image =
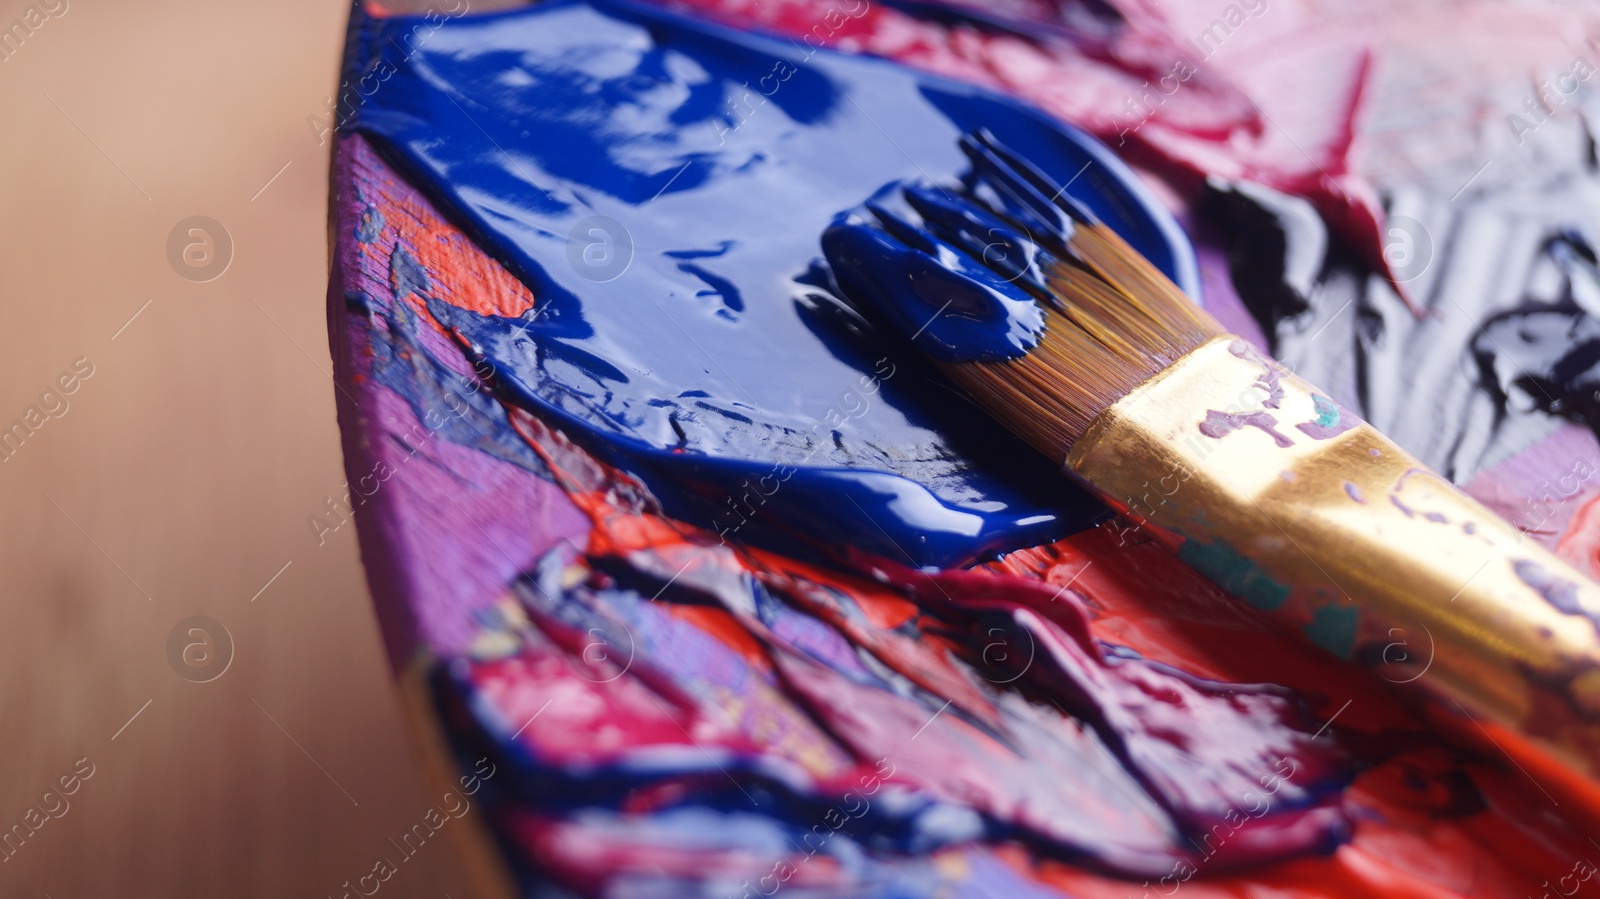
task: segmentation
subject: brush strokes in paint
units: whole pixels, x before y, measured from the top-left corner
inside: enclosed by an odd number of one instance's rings
[[[748,857],[765,853],[784,860],[785,844],[806,834],[763,815],[720,813],[700,807],[671,805],[639,799],[627,812],[575,814],[546,805],[516,814],[505,831],[574,887],[599,894],[602,885],[637,887],[643,878],[656,878],[652,895],[696,895],[729,870],[749,872]],[[949,883],[926,869],[936,866],[946,875],[957,866],[973,879],[966,882],[1009,895],[1034,895],[1034,877],[1078,895],[1119,895],[1139,893],[1133,884],[1093,880],[1093,875],[1049,860],[1030,869],[1028,884],[1018,880],[1019,864],[998,862],[984,851],[932,854],[920,870],[912,864],[886,876],[876,859],[865,861],[860,847],[843,831],[835,833],[834,851],[809,863],[810,856],[789,857],[794,863],[782,879],[799,870],[791,885],[829,890],[848,883],[857,895],[902,895],[933,892],[933,884]],[[1429,834],[1449,828],[1451,820],[1473,818],[1474,837],[1507,853],[1521,832],[1482,812],[1492,804],[1506,809],[1507,792],[1492,790],[1493,776],[1479,771],[1476,783],[1452,763],[1412,756],[1402,765],[1386,767],[1375,790],[1396,803],[1364,806],[1371,828],[1419,814],[1431,822]],[[1379,857],[1368,855],[1362,863],[1341,865],[1329,859],[1312,859],[1295,866],[1294,872],[1259,876],[1280,888],[1300,887],[1344,894],[1360,893],[1415,894],[1421,888],[1414,875],[1379,864]],[[1554,851],[1555,842],[1537,841],[1523,854],[1525,872],[1555,871],[1548,856],[1570,859],[1574,850]],[[1212,870],[1207,878],[1220,889],[1245,892],[1257,888],[1258,881],[1220,877]],[[1305,661],[1277,659],[1271,676],[1292,676]],[[1181,869],[1159,881],[1165,887],[1187,880],[1191,870]],[[1374,704],[1363,701],[1342,719],[1347,722]],[[574,851],[597,843],[606,849],[599,854]],[[837,862],[835,881],[818,874]],[[1145,609],[1137,618],[1151,627],[1157,623]],[[1363,857],[1355,847],[1340,854],[1345,860]],[[845,874],[863,875],[867,885],[843,878]],[[1104,564],[1115,570],[1119,564],[1108,554]],[[1325,677],[1319,684],[1342,683],[1338,677]],[[1414,849],[1417,858],[1428,859],[1428,850]],[[1477,858],[1476,865],[1495,864],[1490,858]],[[767,892],[765,880],[755,892]]]
[[[1058,308],[1048,272],[1073,254],[1069,244],[1073,228],[1094,218],[1057,183],[984,131],[961,137],[961,146],[972,166],[959,183],[935,184],[920,182],[887,185],[858,209],[841,215],[822,235],[822,247],[837,284],[848,298],[886,318],[894,329],[941,362],[995,362],[1022,357],[1037,346],[1046,326],[1044,306]]]
[[[594,524],[586,552],[552,554],[515,591],[534,628],[519,638],[522,654],[460,671],[453,689],[470,698],[498,740],[497,758],[532,783],[563,783],[587,804],[606,808],[642,784],[666,778],[705,779],[690,794],[693,804],[740,810],[753,791],[778,820],[805,821],[876,769],[901,798],[871,806],[850,828],[853,839],[900,853],[929,852],[978,840],[1023,836],[1108,869],[1147,875],[1210,857],[1228,866],[1329,850],[1345,838],[1347,823],[1334,800],[1352,770],[1336,742],[1315,740],[1295,694],[1275,687],[1212,682],[1137,658],[1111,656],[1092,638],[1085,609],[1045,583],[989,572],[922,572],[877,561],[877,580],[827,572],[767,552],[738,552],[662,519],[647,493],[532,421],[519,430]],[[859,620],[892,605],[914,611],[896,630],[907,640],[850,629],[856,643],[817,623]],[[543,713],[539,729],[521,727],[522,711],[553,695],[567,698]],[[559,656],[593,644],[605,637],[607,652]],[[607,725],[630,734],[627,740],[600,740]],[[498,699],[519,688],[513,708]]]
[[[357,108],[355,122],[534,291],[539,305],[520,319],[436,306],[435,312],[520,400],[586,434],[595,450],[641,474],[675,514],[741,540],[815,546],[818,532],[916,565],[948,565],[1036,543],[1082,527],[1104,511],[940,383],[929,368],[839,297],[817,239],[832,220],[890,183],[925,175],[953,179],[967,167],[960,135],[984,129],[1063,180],[1089,166],[1078,200],[1192,290],[1194,262],[1180,231],[1113,156],[1082,134],[1007,100],[872,60],[813,53],[622,3],[565,3],[444,22],[414,47],[405,42],[412,19],[369,20],[359,35],[355,72],[385,72],[383,84]]]
[[[1517,771],[1468,763],[1439,747],[1386,695],[1379,680],[1352,673],[1256,620],[1160,547],[1100,527],[1055,544],[1014,553],[980,571],[1048,583],[1047,607],[1067,603],[1090,614],[1091,635],[1110,665],[1135,658],[1224,684],[1280,683],[1314,703],[1308,731],[1381,762],[1337,797],[1361,825],[1337,854],[1301,857],[1289,865],[1230,867],[1231,843],[1265,831],[1217,826],[1199,839],[1198,859],[1178,859],[1145,887],[1101,869],[1091,856],[1062,857],[1049,846],[1006,839],[938,849],[912,842],[910,855],[882,852],[850,835],[864,804],[860,790],[833,797],[811,790],[806,805],[775,806],[759,781],[744,779],[745,797],[691,743],[669,753],[700,767],[685,779],[660,768],[661,751],[644,753],[636,778],[616,793],[594,792],[617,767],[584,768],[584,754],[605,764],[608,751],[693,726],[671,672],[640,670],[661,702],[625,688],[620,706],[591,703],[638,654],[626,631],[567,632],[557,654],[539,654],[524,602],[477,608],[471,618],[481,633],[473,651],[444,651],[437,687],[455,744],[469,761],[493,752],[516,772],[522,751],[499,744],[509,734],[555,741],[567,732],[574,765],[496,776],[472,802],[487,814],[529,890],[553,882],[586,896],[633,890],[652,896],[755,896],[782,887],[858,896],[1144,897],[1200,877],[1208,887],[1241,896],[1266,889],[1397,897],[1469,892],[1456,870],[1504,887],[1491,895],[1537,895],[1537,884],[1585,853],[1583,836],[1547,815],[1548,804]],[[337,359],[352,366],[362,415],[412,393],[420,429],[432,404],[471,374],[469,361],[439,333],[420,296],[393,298],[392,254],[406,246],[431,274],[432,292],[461,307],[512,313],[532,303],[519,284],[488,293],[478,288],[505,275],[353,137],[339,151],[365,167],[357,180],[391,222],[376,244],[341,249],[361,260],[357,297],[340,320],[360,335]],[[435,517],[461,505],[499,516],[518,496],[486,497],[507,485],[480,472],[524,470],[483,452],[440,442],[424,448],[427,465],[398,465],[397,479],[373,498],[390,517],[362,520],[364,556],[384,530],[403,535],[402,575],[425,588],[410,600],[437,617],[442,596],[508,553],[520,555],[529,531],[544,545],[588,542],[599,587],[652,594],[684,564],[669,552],[684,542],[682,526],[646,515],[616,519],[649,549],[618,547],[605,529],[566,530],[567,499],[546,500],[513,528],[456,516],[454,527],[435,528]],[[955,641],[929,618],[943,598],[915,571],[900,574],[929,595],[897,596],[815,571],[826,590],[755,599],[762,625],[819,662],[856,677],[896,670],[932,700],[916,727],[955,712],[991,720],[961,687],[907,651],[911,642],[955,654],[996,681],[1012,681],[1007,644],[982,628]],[[659,604],[762,671],[760,640],[696,589]],[[768,737],[770,691],[748,689],[717,696],[717,720],[733,714]],[[547,485],[574,501],[613,490],[637,502],[638,486],[590,466],[584,477]],[[392,385],[365,377],[376,351],[403,360],[418,347],[437,358],[389,369]],[[392,451],[409,418],[360,432],[375,452]],[[1241,795],[1237,815],[1282,808],[1277,792]],[[520,408],[503,409],[530,451],[545,445]],[[872,806],[899,801],[874,767],[865,785]],[[345,200],[339,232],[354,234],[362,204]],[[862,558],[855,567],[875,582],[882,561]],[[566,475],[583,467],[581,453],[561,454]],[[413,334],[389,354],[397,320]],[[1174,706],[1171,720],[1207,723]],[[504,582],[484,585],[489,599],[504,595]],[[969,813],[948,821],[946,834],[972,820]],[[1067,782],[1076,775],[1069,765],[1049,778]],[[558,706],[574,718],[551,728]],[[734,805],[711,803],[719,787]],[[1409,649],[1397,639],[1384,658]]]

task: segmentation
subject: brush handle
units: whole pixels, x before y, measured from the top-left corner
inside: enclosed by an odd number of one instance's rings
[[[1434,718],[1470,735],[1479,730],[1507,752],[1536,756],[1537,772],[1579,771],[1591,786],[1600,782],[1600,588],[1311,386],[1229,334],[1204,344],[1118,402],[1097,418],[1066,459],[1067,469],[1089,483],[1128,518],[1175,546],[1180,557],[1233,594],[1339,656],[1375,669],[1379,676],[1423,698]]]

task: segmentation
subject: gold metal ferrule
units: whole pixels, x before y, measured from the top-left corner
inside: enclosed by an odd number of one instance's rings
[[[1321,393],[1230,334],[1204,344],[1106,410],[1067,455],[1066,468],[1092,485],[1136,527],[1147,527],[1185,560],[1225,589],[1338,656],[1375,669],[1379,676],[1423,698],[1432,719],[1466,732],[1480,730],[1509,752],[1543,754],[1541,771],[1568,769],[1600,783],[1600,588]]]

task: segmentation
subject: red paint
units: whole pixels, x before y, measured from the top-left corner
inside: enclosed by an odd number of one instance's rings
[[[1173,844],[1167,814],[1222,835],[1192,855],[1224,870],[1319,844],[1343,832],[1344,811],[1304,791],[1336,789],[1343,758],[1337,741],[1295,729],[1298,706],[1280,690],[1196,680],[1135,660],[1109,660],[1091,634],[1088,615],[1077,597],[1035,579],[988,571],[917,572],[871,558],[860,562],[877,580],[822,570],[767,552],[725,548],[709,535],[662,517],[634,479],[597,462],[533,417],[517,417],[516,426],[595,524],[586,555],[624,559],[632,570],[706,599],[720,598],[724,608],[672,613],[695,621],[764,670],[769,659],[786,690],[859,760],[890,759],[895,780],[1070,846],[1090,847],[1099,860],[1121,870],[1160,872],[1192,853]],[[861,685],[787,647],[740,607],[751,576],[947,703],[934,708],[882,689]],[[918,624],[947,631],[967,668],[953,666],[946,646],[874,628],[854,607],[857,597],[883,604],[886,593],[923,610]],[[967,670],[990,680],[980,690]],[[1003,659],[989,654],[1004,645]]]
[[[386,221],[383,236],[378,241],[361,244],[361,249],[370,261],[368,265],[379,271],[387,270],[394,247],[403,246],[430,273],[435,298],[478,313],[512,317],[522,316],[535,305],[535,300],[529,288],[500,265],[482,254],[465,234],[435,216],[417,200],[392,200],[382,211]],[[422,303],[417,303],[419,313],[431,319]]]
[[[1269,682],[1290,686],[1309,698],[1319,721],[1340,713],[1333,732],[1352,747],[1419,743],[1376,764],[1342,794],[1341,807],[1357,822],[1353,840],[1334,855],[1231,874],[1209,864],[1181,887],[1185,896],[1536,896],[1594,849],[1565,818],[1581,813],[1565,800],[1557,809],[1519,772],[1479,762],[1463,763],[1427,737],[1427,729],[1390,698],[1382,685],[1279,635],[1240,603],[1230,601],[1152,542],[1119,546],[1114,532],[1100,529],[985,566],[991,572],[1044,581],[1048,593],[1024,592],[1086,659],[1097,655],[1094,640],[1118,644],[1201,677],[1236,683]],[[662,686],[663,706],[640,705],[642,681],[597,687],[570,665],[579,652],[569,646],[564,656],[539,654],[491,663],[490,678],[506,707],[533,714],[557,690],[593,690],[603,709],[597,717],[553,718],[537,731],[587,759],[608,745],[598,731],[606,721],[620,726],[629,742],[682,743],[681,723],[695,730],[695,712]],[[902,590],[752,552],[743,564],[771,584],[826,584],[846,592],[856,608],[818,601],[807,609],[898,670],[909,672],[933,658],[919,683],[976,719],[982,707],[936,669],[942,652],[967,645],[956,637],[907,645],[886,630],[923,619],[923,610]],[[1105,56],[1054,60],[1058,50],[1029,52],[1020,38],[962,32],[940,36],[921,24],[902,33],[907,53],[977,80],[1012,77],[1049,107],[1048,89],[1074,67],[1116,103],[1125,81],[1097,81]],[[697,553],[704,537],[616,497],[636,487],[575,452],[560,459],[565,491],[595,523],[588,551],[597,555]],[[421,263],[449,288],[444,300],[480,311],[517,315],[534,303],[524,287],[478,254],[460,233],[418,204],[414,224],[388,206],[383,210]],[[584,885],[622,870],[657,864],[696,873],[722,866],[763,873],[749,858],[699,854],[649,841],[586,841],[594,832],[529,817],[516,826],[539,860]],[[1220,80],[1208,106],[1168,106],[1133,135],[1168,173],[1174,165],[1196,172],[1218,147],[1195,135],[1261,132],[1248,104],[1235,108]],[[1144,885],[1098,875],[1010,844],[995,850],[1017,869],[1078,896],[1143,896]],[[1337,222],[1339,208],[1352,217],[1340,227],[1377,245],[1373,206],[1341,162],[1316,179],[1280,166],[1297,190],[1329,195],[1318,207]],[[936,789],[966,790],[968,758],[938,755],[950,746],[932,733],[994,754],[997,741],[982,728],[948,711],[930,725],[928,766]],[[773,664],[766,643],[726,610],[678,613],[751,659]],[[1596,570],[1600,513],[1592,500],[1576,513],[1561,552]],[[840,32],[829,40],[882,41],[887,56],[905,16],[875,6],[874,31]],[[786,655],[773,666],[825,699],[838,686]],[[1326,151],[1343,158],[1349,151],[1349,116],[1327,134]],[[535,449],[549,444],[553,436],[535,421],[513,418]],[[391,245],[362,247],[369,271],[383,272]],[[1018,802],[1018,786],[986,786],[986,802]],[[670,790],[640,791],[631,809],[671,802]],[[1084,622],[1050,608],[1062,586]],[[874,721],[866,717],[854,737],[871,750]],[[829,862],[820,856],[805,866],[808,877],[820,877]],[[968,584],[959,577],[940,577],[939,585]],[[1314,163],[1331,158],[1308,146]],[[1356,109],[1361,91],[1353,90],[1347,106]],[[1467,775],[1477,791],[1459,786]]]
[[[1065,650],[1093,673],[1100,640],[1135,647],[1145,656],[1208,678],[1231,682],[1263,681],[1284,684],[1312,697],[1321,718],[1340,713],[1334,731],[1352,745],[1419,746],[1388,757],[1344,791],[1341,807],[1356,822],[1353,840],[1331,857],[1292,862],[1240,875],[1226,872],[1251,854],[1247,842],[1198,863],[1199,877],[1183,885],[1194,896],[1255,897],[1270,883],[1275,895],[1372,895],[1390,897],[1505,896],[1537,894],[1539,882],[1562,875],[1587,843],[1517,772],[1464,761],[1445,748],[1375,678],[1303,648],[1244,605],[1228,598],[1153,541],[1120,545],[1117,530],[1103,527],[1048,546],[1013,554],[980,570],[925,575],[875,560],[882,584],[819,569],[761,551],[742,553],[739,563],[777,590],[800,583],[823,586],[868,605],[911,596],[926,609],[938,596],[970,611],[998,603],[1029,608],[1058,625]],[[1048,828],[1069,825],[1075,816],[1051,811],[1029,779],[1009,785],[1004,776],[1018,765],[992,736],[950,712],[927,721],[905,719],[910,710],[853,686],[804,659],[781,652],[774,660],[787,682],[858,756],[893,756],[920,787]],[[652,541],[672,568],[673,546],[704,549],[683,526],[642,520],[654,517],[625,486],[622,501],[605,489],[573,497],[596,521],[597,546],[638,553]],[[1129,882],[1011,852],[1017,868],[1080,896],[1128,896]],[[577,460],[585,473],[568,484],[604,485],[603,467],[563,453],[562,465]],[[821,601],[809,611],[833,624],[851,616]],[[1191,708],[1174,722],[1200,737],[1207,729]],[[1136,844],[1140,826],[1137,816],[1124,818],[1123,845]],[[1172,688],[1134,679],[1121,681],[1147,696]],[[530,439],[561,442],[549,431],[525,429]],[[1102,675],[1093,688],[1117,691]],[[896,652],[880,644],[875,651],[892,660]],[[1301,826],[1292,816],[1278,826]]]

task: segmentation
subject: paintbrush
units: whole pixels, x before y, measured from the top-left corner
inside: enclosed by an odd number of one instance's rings
[[[821,241],[841,291],[903,333],[999,423],[1054,460],[1120,512],[1122,539],[1139,530],[1162,541],[1220,586],[1320,645],[1418,696],[1434,724],[1500,746],[1546,784],[1546,776],[1592,796],[1600,768],[1600,588],[1340,406],[1218,323],[1054,181],[985,133],[961,141],[973,169],[960,185],[894,184],[828,228]]]

